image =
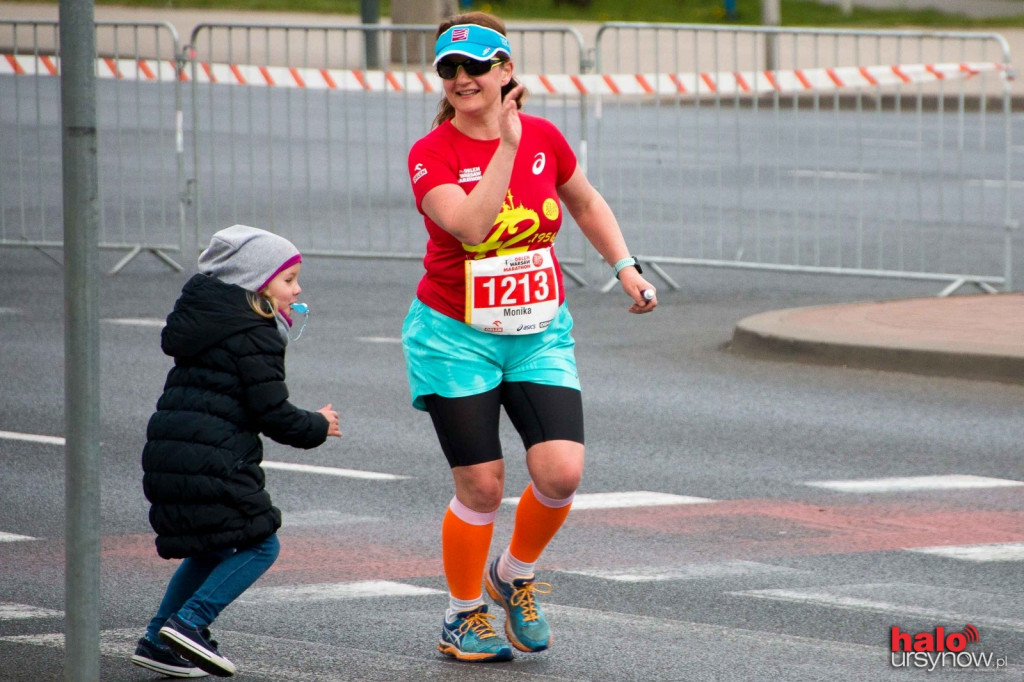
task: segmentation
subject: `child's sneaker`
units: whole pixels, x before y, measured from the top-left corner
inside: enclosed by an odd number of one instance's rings
[[[535,598],[535,593],[548,594],[552,586],[547,583],[536,583],[533,577],[516,578],[512,583],[504,581],[498,576],[497,569],[498,559],[494,558],[485,575],[485,585],[488,593],[507,613],[505,630],[510,642],[517,648],[526,652],[537,652],[547,649],[550,645],[551,637],[548,622]]]
[[[487,612],[488,608],[486,603],[473,610],[458,613],[454,621],[450,622],[444,619],[441,637],[438,647],[439,651],[462,661],[507,661],[512,659],[512,649],[505,640],[498,635],[489,621],[495,617]]]
[[[160,638],[172,649],[178,654],[210,674],[225,677],[232,676],[236,671],[235,665],[229,660],[220,655],[217,649],[217,642],[210,639],[210,633],[208,628],[198,629],[187,624],[175,615],[169,618],[159,632]]]
[[[177,654],[167,646],[155,643],[144,637],[139,641],[135,652],[131,658],[131,663],[156,672],[168,677],[185,678],[199,678],[208,676],[208,674]]]

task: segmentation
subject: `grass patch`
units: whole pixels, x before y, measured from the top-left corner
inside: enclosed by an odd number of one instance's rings
[[[519,20],[588,21],[596,22],[621,21],[728,24],[759,24],[761,20],[761,0],[736,0],[738,19],[726,19],[723,0],[474,0],[473,8],[492,12],[511,22]],[[917,11],[856,9],[848,16],[843,14],[838,6],[824,5],[812,0],[781,0],[782,26],[805,27],[916,27],[944,29],[1024,27],[1024,14],[1010,17],[975,19],[933,11]],[[96,0],[96,4],[184,9],[230,9],[360,15],[361,0]],[[390,16],[390,0],[379,0],[381,16]]]

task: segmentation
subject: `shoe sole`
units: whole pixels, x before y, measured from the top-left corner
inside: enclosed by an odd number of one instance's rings
[[[133,655],[130,662],[138,666],[161,674],[168,677],[183,678],[196,678],[207,677],[208,673],[200,669],[192,668],[187,669],[165,665],[143,656]]]
[[[508,655],[501,653],[487,653],[483,652],[477,653],[464,652],[453,645],[445,642],[439,642],[438,649],[441,653],[455,658],[460,661],[477,662],[495,662],[508,661],[512,659],[511,651]]]
[[[490,570],[485,573],[485,588],[492,600],[502,607],[506,614],[505,632],[510,643],[517,649],[526,653],[534,653],[544,651],[550,647],[552,638],[549,636],[548,642],[542,646],[534,648],[525,645],[517,639],[511,627],[512,616],[510,607],[503,598],[500,592],[492,584]]]
[[[236,667],[232,662],[201,647],[184,635],[172,629],[165,627],[158,632],[161,639],[177,653],[184,658],[209,674],[221,677],[229,677],[235,675]]]

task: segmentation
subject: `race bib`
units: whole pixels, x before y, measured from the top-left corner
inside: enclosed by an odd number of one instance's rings
[[[466,322],[474,328],[487,333],[500,334],[530,334],[543,331],[555,317],[559,303],[558,280],[550,247],[521,253],[466,261]]]

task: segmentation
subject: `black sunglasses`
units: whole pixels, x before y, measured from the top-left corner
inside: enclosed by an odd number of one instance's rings
[[[475,77],[481,76],[487,73],[497,65],[507,61],[504,59],[494,59],[481,61],[473,59],[467,59],[463,61],[449,61],[445,60],[439,61],[436,65],[436,70],[439,77],[444,80],[450,80],[455,79],[460,66],[468,76]]]

